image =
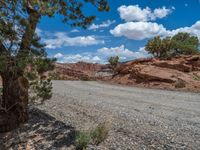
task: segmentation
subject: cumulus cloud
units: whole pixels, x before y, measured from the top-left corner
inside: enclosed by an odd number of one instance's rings
[[[43,41],[46,45],[46,48],[50,49],[54,49],[68,46],[87,46],[100,44],[104,44],[104,41],[99,39],[95,36],[83,36],[69,37],[66,33],[62,32],[57,32],[52,35],[54,36],[50,38],[48,37],[44,38]]]
[[[197,36],[200,41],[200,20],[196,22],[196,23],[189,27],[184,27],[173,30],[169,31],[171,30],[168,30],[168,36],[172,36],[180,32],[186,32],[192,34],[190,35],[194,35]]]
[[[57,61],[61,63],[74,63],[82,61],[92,63],[102,63],[102,61],[100,57],[98,56],[94,56],[90,54],[79,54],[69,55],[71,54],[66,55],[59,53],[58,53],[54,55],[54,59],[55,58],[59,59]]]
[[[58,53],[54,55],[54,58],[60,58],[64,57],[64,55],[60,53]]]
[[[98,52],[106,56],[123,56],[128,57],[134,54],[133,53],[133,52],[127,49],[126,49],[124,45],[122,45],[118,47],[112,47],[110,48],[104,47],[100,49],[98,49]]]
[[[135,21],[149,21],[156,20],[158,18],[160,19],[165,17],[171,13],[173,11],[174,7],[172,8],[167,8],[164,6],[161,8],[157,8],[152,11],[149,7],[143,8],[143,9],[138,5],[131,5],[127,6],[123,5],[118,8],[119,15],[120,13],[120,18],[126,21],[126,22]]]
[[[155,36],[161,35],[165,35],[167,31],[163,25],[160,25],[156,23],[148,22],[126,22],[128,23],[120,24],[117,26],[112,30],[110,30],[110,33],[116,37],[119,37],[124,36],[128,38],[128,39],[141,40],[148,38],[151,38]]]
[[[110,48],[104,47],[100,49],[98,49],[98,53],[102,55],[107,58],[113,56],[119,56],[122,61],[127,60],[129,60],[137,58],[147,57],[149,56],[147,52],[145,51],[144,47],[142,47],[138,50],[136,51],[132,51],[124,47],[126,46],[122,45],[118,47],[112,47]]]
[[[104,22],[103,22],[100,24],[94,24],[94,23],[87,29],[92,30],[96,30],[101,28],[105,28],[110,26],[116,22],[115,20],[110,21],[112,20],[108,20]]]
[[[151,38],[155,36],[162,36],[160,37],[172,36],[178,33],[179,32],[186,32],[196,36],[200,39],[200,21],[197,21],[195,24],[189,27],[184,27],[173,30],[168,30],[161,24],[154,23],[150,22],[129,22],[122,24],[120,24],[117,26],[112,30],[110,30],[110,33],[116,37],[119,37],[124,36],[129,39],[137,40],[141,40]]]
[[[132,60],[137,58],[141,58],[148,57],[150,56],[147,51],[145,51],[144,47],[139,48],[139,50],[133,51],[130,50],[124,47],[126,46],[122,45],[121,46],[115,47],[109,47],[111,48],[104,47],[97,50],[96,52],[92,53],[71,54],[66,54],[58,53],[53,56],[53,57],[58,59],[56,60],[61,63],[74,63],[82,61],[86,62],[95,63],[99,63],[103,64],[108,63],[108,58],[112,56],[119,56],[120,60],[121,61],[125,61]]]

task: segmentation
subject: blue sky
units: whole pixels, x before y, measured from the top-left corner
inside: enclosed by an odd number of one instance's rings
[[[148,53],[143,49],[147,41],[155,36],[171,36],[179,32],[188,32],[197,36],[200,38],[200,0],[127,0],[108,0],[111,9],[110,12],[98,12],[96,9],[86,5],[83,10],[87,15],[96,15],[97,18],[89,28],[85,30],[80,28],[73,28],[68,25],[61,22],[61,17],[57,16],[50,18],[45,17],[41,19],[36,32],[42,37],[42,41],[47,45],[46,48],[49,57],[56,57],[59,62],[70,62],[70,63],[82,61],[97,63],[106,63],[108,57],[118,55],[121,61],[124,61],[142,57],[148,57]]]

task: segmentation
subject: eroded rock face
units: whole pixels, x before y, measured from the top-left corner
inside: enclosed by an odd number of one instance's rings
[[[100,71],[101,70],[103,65],[97,64],[88,63],[84,62],[79,62],[77,63],[71,63],[67,64],[56,63],[55,66],[56,64],[55,72],[57,72],[61,78],[68,80],[89,80],[94,78],[96,73]]]
[[[200,91],[200,55],[195,55],[197,56],[182,56],[168,60],[161,60],[153,58],[151,59],[140,59],[133,61],[128,62],[120,65],[117,69],[118,74],[113,78],[113,82],[116,82],[122,84],[140,85],[150,87],[166,88],[170,89],[179,88],[183,88],[188,89],[194,91]]]

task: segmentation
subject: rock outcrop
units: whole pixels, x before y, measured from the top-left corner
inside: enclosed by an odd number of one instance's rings
[[[170,89],[179,88],[186,89],[194,91],[200,91],[200,58],[199,54],[194,56],[182,56],[168,60],[161,60],[153,58],[144,59],[140,59],[133,61],[127,62],[120,65],[117,69],[117,74],[113,77],[112,81],[116,83],[132,85],[135,85],[148,87],[165,88]]]

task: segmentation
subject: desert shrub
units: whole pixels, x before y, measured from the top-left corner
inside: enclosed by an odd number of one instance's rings
[[[110,126],[110,123],[106,122],[99,124],[97,127],[92,130],[86,131],[80,131],[76,133],[75,140],[75,146],[77,150],[83,150],[87,148],[88,144],[93,144],[98,145],[106,139],[108,135]]]
[[[90,78],[87,76],[81,76],[80,79],[82,81],[90,81]]]
[[[57,72],[54,72],[49,74],[51,80],[61,80],[61,78]]]
[[[91,132],[91,137],[93,141],[94,144],[97,145],[104,141],[107,137],[108,135],[109,130],[109,126],[105,123],[103,123],[99,125]]]
[[[115,69],[117,66],[119,62],[119,57],[117,56],[113,56],[115,57],[110,57],[108,60],[108,61],[112,68],[112,70],[116,70]]]
[[[193,75],[193,79],[197,81],[200,81],[200,76],[195,75],[194,77]]]
[[[169,58],[180,55],[188,55],[199,54],[199,48],[198,50],[199,45],[199,41],[197,37],[195,36],[193,36],[188,33],[179,33],[171,37],[167,37],[162,39],[162,38],[158,36],[153,38],[154,39],[149,40],[144,49],[155,57],[162,58]]]
[[[82,150],[86,149],[86,148],[90,142],[91,140],[90,132],[86,131],[81,131],[83,132],[80,131],[76,133],[75,140],[75,146],[77,150]]]
[[[184,88],[186,86],[185,81],[181,80],[183,79],[178,79],[175,83],[175,88]]]

